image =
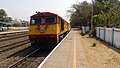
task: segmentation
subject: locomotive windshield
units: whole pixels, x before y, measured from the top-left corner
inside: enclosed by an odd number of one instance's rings
[[[44,18],[40,17],[36,17],[32,19],[32,23],[30,24],[54,24],[55,22],[55,17],[46,17]]]
[[[37,17],[32,19],[32,24],[40,24],[41,22],[41,18]]]
[[[46,23],[51,23],[49,24],[55,23],[55,17],[47,17],[46,19]]]

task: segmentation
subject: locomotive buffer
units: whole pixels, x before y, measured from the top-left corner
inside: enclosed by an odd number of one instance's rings
[[[45,59],[38,67],[39,68],[90,68],[87,61],[86,62],[86,58],[84,54],[84,53],[80,40],[79,31],[74,30],[72,29],[69,33],[60,44],[56,45],[58,46],[54,48],[54,49]]]

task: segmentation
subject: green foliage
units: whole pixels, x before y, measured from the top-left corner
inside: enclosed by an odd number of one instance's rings
[[[20,27],[20,23],[15,23],[11,26],[16,27]]]
[[[117,27],[118,28],[120,24],[120,4],[119,0],[104,0],[101,2],[98,1],[100,0],[95,0],[93,5],[95,6],[93,6],[94,10],[93,8],[94,14],[93,18],[94,26],[99,26],[104,27],[102,26],[113,27]]]
[[[10,17],[5,17],[4,20],[6,22],[11,22],[12,20],[12,18]]]
[[[7,16],[7,14],[4,9],[0,9],[0,21],[5,22],[11,22],[12,20],[12,18]]]
[[[0,28],[2,26],[1,22],[0,24]]]
[[[7,15],[8,14],[4,11],[6,10],[0,9],[0,21],[3,21],[4,19]]]
[[[71,9],[67,11],[69,13],[71,25],[71,26],[75,27],[73,26],[80,26],[85,25],[85,26],[90,24],[91,20],[92,7],[93,6],[85,1],[81,2],[83,3],[80,3],[72,5]]]
[[[93,42],[92,45],[93,47],[96,46],[96,42]]]
[[[109,15],[108,20],[108,26],[111,27],[116,27],[120,26],[120,6],[118,5],[114,6],[112,9],[111,7],[108,13]]]
[[[18,19],[20,20],[17,19],[13,20],[12,18],[7,16],[7,14],[4,9],[0,9],[0,21],[3,22],[11,22],[15,23],[11,26],[18,27],[23,26],[27,26],[27,24],[28,22],[24,20]],[[1,27],[3,24],[0,24]]]
[[[71,26],[90,26],[91,22],[93,21],[93,22],[92,26],[94,27],[98,26],[102,27],[106,26],[110,28],[113,27],[120,28],[120,1],[118,0],[94,0],[92,4],[90,3],[86,3],[88,2],[84,1],[81,3],[76,4],[72,5],[71,9],[67,11],[69,14],[70,18]],[[93,11],[93,15],[92,13]],[[92,18],[93,16],[93,20]]]
[[[4,11],[6,10],[0,9],[0,18],[6,17],[7,15],[8,14]]]

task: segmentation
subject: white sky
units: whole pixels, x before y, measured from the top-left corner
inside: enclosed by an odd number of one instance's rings
[[[66,12],[69,8],[70,10],[70,8],[72,4],[76,4],[78,2],[86,1],[84,0],[0,0],[0,9],[4,9],[8,15],[9,16],[13,18],[14,20],[15,18],[29,21],[31,15],[35,14],[36,11],[45,12],[51,12],[55,13],[59,15],[68,21],[69,21],[66,17]],[[86,0],[88,2],[91,2],[91,0]]]

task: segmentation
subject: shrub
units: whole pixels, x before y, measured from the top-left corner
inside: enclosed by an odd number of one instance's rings
[[[96,42],[94,42],[93,41],[92,46],[96,46]]]

